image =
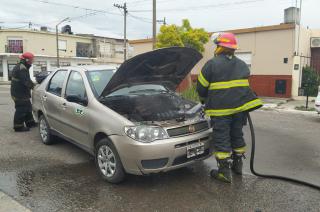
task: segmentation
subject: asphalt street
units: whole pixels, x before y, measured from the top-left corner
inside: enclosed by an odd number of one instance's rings
[[[129,176],[125,182],[119,185],[109,184],[101,180],[96,172],[92,158],[87,153],[63,140],[59,140],[52,147],[41,144],[37,129],[24,133],[13,133],[12,126],[14,109],[12,100],[10,99],[8,86],[0,86],[0,190],[17,200],[20,204],[34,211],[159,211],[320,211],[320,191],[307,187],[284,181],[260,178],[252,175],[249,170],[249,157],[247,157],[244,177],[234,176],[232,185],[217,182],[209,177],[209,170],[216,166],[215,160],[211,158],[187,168],[161,174],[149,176]],[[314,113],[299,114],[267,110],[252,113],[257,138],[256,169],[260,172],[291,177],[320,185],[320,117]],[[246,139],[250,148],[249,130],[246,126]]]

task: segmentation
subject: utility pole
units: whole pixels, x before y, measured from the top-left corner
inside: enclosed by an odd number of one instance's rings
[[[123,6],[118,4],[114,4],[114,7],[116,7],[120,9],[123,9],[124,13],[124,61],[126,61],[127,57],[127,45],[126,30],[126,22],[128,10],[127,9],[126,3],[124,3]]]
[[[299,55],[300,47],[300,41],[301,27],[301,20],[302,6],[302,0],[300,0],[299,15],[299,23],[298,38],[298,44],[297,51]]]
[[[57,61],[57,65],[58,69],[60,67],[59,58],[59,39],[58,26],[62,23],[70,19],[68,18],[70,17],[68,17],[64,19],[59,22],[56,26],[56,45]]]
[[[156,17],[156,0],[153,0],[153,49],[157,48],[156,47],[156,26],[157,22]]]
[[[157,20],[158,23],[162,23],[164,25],[168,24],[166,22],[166,18],[165,16],[163,20]]]

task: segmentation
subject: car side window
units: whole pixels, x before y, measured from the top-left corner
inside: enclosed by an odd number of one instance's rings
[[[66,96],[75,95],[83,99],[87,97],[86,92],[85,86],[83,80],[83,79],[80,73],[76,71],[72,71],[70,74],[67,84],[66,89]]]
[[[63,85],[67,72],[66,70],[59,70],[61,71],[57,71],[51,79],[47,89],[47,92],[49,92],[53,94],[61,97],[61,94]]]

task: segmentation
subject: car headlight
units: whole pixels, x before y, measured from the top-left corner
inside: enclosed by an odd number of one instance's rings
[[[139,126],[127,126],[124,128],[125,132],[126,135],[131,138],[140,142],[147,143],[148,143],[152,142],[156,140],[165,139],[169,138],[168,134],[167,133],[163,128],[155,126],[150,126],[143,125]]]

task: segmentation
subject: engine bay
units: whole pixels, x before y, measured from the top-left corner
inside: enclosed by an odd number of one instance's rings
[[[166,93],[162,93],[149,95],[147,94],[131,95],[111,96],[103,99],[101,103],[125,117],[129,120],[133,122],[161,122],[165,121],[169,122],[182,122],[188,119],[192,119],[199,115],[199,110],[194,108],[199,105],[191,101],[184,99],[171,91]]]

